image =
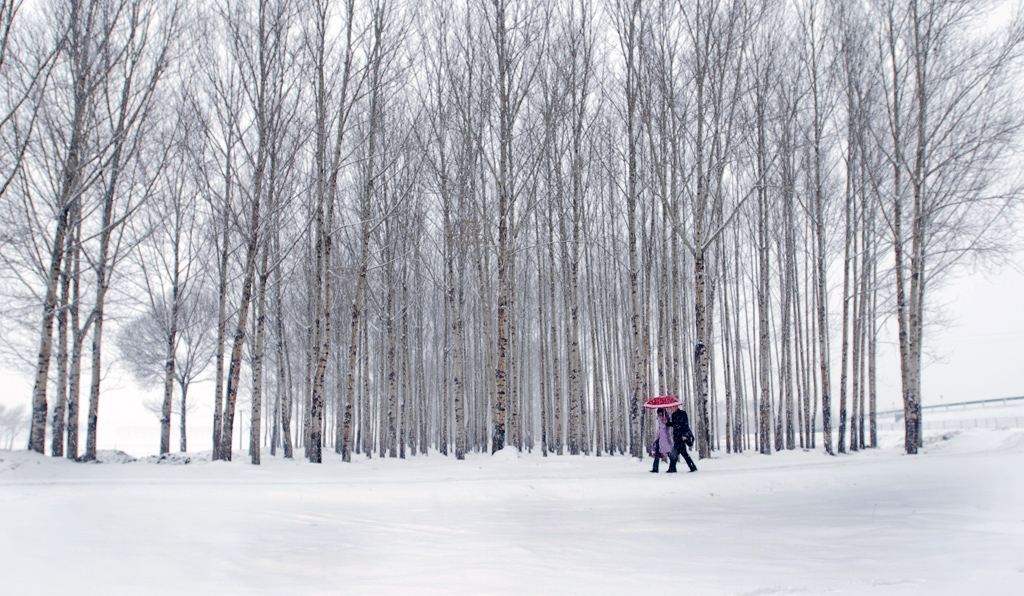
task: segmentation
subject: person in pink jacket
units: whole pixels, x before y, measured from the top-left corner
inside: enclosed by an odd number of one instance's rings
[[[670,429],[668,425],[669,419],[666,410],[662,409],[657,409],[657,433],[651,449],[654,459],[654,463],[651,472],[658,473],[659,469],[659,463],[662,457],[672,452],[673,446],[673,441]]]

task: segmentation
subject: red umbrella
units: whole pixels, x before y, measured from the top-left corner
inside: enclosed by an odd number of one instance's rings
[[[684,405],[675,396],[661,396],[652,398],[642,405],[643,407],[649,409],[659,409]]]

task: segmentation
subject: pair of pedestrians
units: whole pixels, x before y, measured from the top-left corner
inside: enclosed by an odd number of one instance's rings
[[[694,438],[688,423],[687,413],[676,406],[657,410],[657,435],[652,446],[652,452],[654,456],[654,462],[651,472],[658,473],[660,461],[664,455],[668,455],[669,461],[668,473],[675,473],[678,460],[681,455],[688,465],[690,472],[696,472],[697,468],[687,451],[687,446],[692,447]]]

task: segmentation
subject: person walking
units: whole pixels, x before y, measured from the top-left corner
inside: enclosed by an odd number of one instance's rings
[[[694,439],[693,435],[688,423],[688,417],[685,411],[675,406],[671,408],[671,416],[668,423],[672,430],[672,449],[669,455],[670,464],[667,473],[673,473],[677,472],[676,465],[680,455],[684,458],[689,467],[690,472],[696,472],[697,468],[691,458],[687,451],[687,446],[692,447]]]
[[[653,473],[658,473],[660,459],[673,451],[672,437],[669,428],[669,416],[665,409],[657,409],[657,433],[651,449],[654,458],[654,462],[651,471]],[[675,464],[671,462],[669,471],[675,471],[671,468]]]

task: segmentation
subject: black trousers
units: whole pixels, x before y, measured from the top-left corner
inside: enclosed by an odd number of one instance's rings
[[[697,468],[689,455],[684,441],[674,442],[673,449],[669,455],[670,463],[670,470],[674,471],[676,463],[681,455],[686,462],[691,471],[696,471]]]
[[[659,472],[659,463],[663,454],[660,452],[660,448],[656,446],[653,451],[653,456],[654,460],[651,472]],[[654,442],[657,446],[658,441]]]

